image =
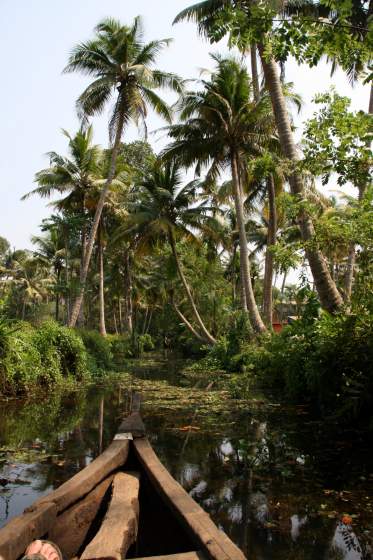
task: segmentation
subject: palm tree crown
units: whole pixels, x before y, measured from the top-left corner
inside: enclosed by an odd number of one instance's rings
[[[102,151],[99,146],[93,144],[93,131],[91,126],[85,129],[81,128],[75,136],[71,136],[66,130],[61,131],[68,139],[68,156],[63,156],[53,151],[48,153],[50,163],[50,167],[44,169],[35,174],[35,181],[39,186],[25,195],[24,194],[23,200],[33,194],[37,194],[42,197],[50,197],[53,192],[64,193],[68,193],[71,197],[70,202],[81,206],[88,191],[94,183],[98,176],[100,161],[102,157]]]
[[[108,18],[99,23],[95,29],[95,38],[84,43],[78,44],[71,53],[65,72],[73,72],[78,71],[94,78],[93,82],[86,88],[77,100],[77,109],[81,117],[85,118],[102,113],[107,103],[115,96],[114,105],[109,123],[110,138],[113,139],[118,128],[121,110],[123,112],[123,123],[127,124],[131,120],[138,124],[145,124],[148,104],[167,121],[171,121],[171,111],[165,102],[156,94],[155,89],[166,87],[180,93],[182,89],[182,81],[174,74],[161,71],[152,68],[161,50],[170,43],[170,39],[157,40],[147,43],[143,42],[143,32],[141,18],[136,17],[131,27],[123,25],[115,19]]]
[[[230,165],[232,150],[241,158],[246,159],[248,155],[259,155],[264,142],[269,142],[274,130],[274,124],[268,97],[263,95],[257,103],[253,98],[250,81],[246,67],[232,57],[228,58],[213,56],[217,64],[217,68],[209,81],[202,80],[203,90],[187,92],[180,100],[180,116],[184,123],[173,125],[169,128],[169,134],[174,141],[164,151],[165,157],[177,157],[181,163],[187,167],[197,162],[197,174],[203,165],[212,164],[209,175],[213,179],[226,167]]]

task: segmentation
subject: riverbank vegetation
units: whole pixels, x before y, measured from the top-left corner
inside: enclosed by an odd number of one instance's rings
[[[12,249],[5,238],[0,238],[0,370],[1,392],[26,392],[35,383],[47,385],[61,378],[84,379],[89,373],[120,368],[125,359],[153,349],[178,352],[197,362],[190,371],[231,372],[230,387],[234,394],[249,390],[253,377],[269,388],[279,388],[284,398],[313,403],[321,413],[360,420],[369,425],[373,400],[373,190],[371,182],[372,93],[368,110],[352,111],[350,100],[333,89],[314,98],[314,116],[304,123],[301,142],[294,140],[295,115],[302,107],[301,93],[286,78],[286,64],[289,57],[313,67],[324,57],[347,73],[352,81],[370,82],[369,63],[372,39],[372,16],[365,2],[312,2],[260,3],[206,0],[180,13],[174,21],[191,20],[212,44],[227,35],[232,53],[213,56],[213,70],[194,82],[157,68],[161,51],[172,46],[169,39],[144,43],[140,17],[128,26],[110,18],[98,23],[92,38],[72,49],[64,72],[80,72],[90,81],[76,103],[82,127],[76,132],[66,132],[66,155],[49,152],[49,164],[35,175],[35,188],[24,196],[40,196],[51,202],[53,210],[32,240],[34,250]],[[146,128],[146,116],[151,108],[165,121],[168,142],[157,154],[145,138],[125,143],[129,123]],[[113,106],[109,122],[109,145],[104,147],[94,144],[93,118],[107,107],[110,100]],[[174,104],[167,104],[162,96],[165,89],[174,95]],[[195,177],[186,180],[187,170]]]

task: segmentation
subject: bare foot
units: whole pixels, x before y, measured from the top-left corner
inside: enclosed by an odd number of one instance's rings
[[[27,549],[25,554],[28,555],[35,554],[39,554],[45,557],[46,560],[59,560],[59,555],[56,550],[52,545],[48,543],[44,543],[40,540],[36,540],[31,543]]]

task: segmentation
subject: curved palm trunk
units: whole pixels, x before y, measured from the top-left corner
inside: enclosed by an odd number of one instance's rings
[[[273,254],[271,249],[276,243],[277,221],[277,215],[275,195],[275,188],[273,176],[271,174],[267,180],[268,203],[269,213],[267,244],[265,259],[264,284],[263,289],[263,312],[264,318],[268,325],[272,327],[273,311],[272,291],[273,281]]]
[[[177,251],[176,246],[175,238],[172,230],[170,228],[169,233],[169,239],[172,251],[175,261],[179,276],[182,282],[194,315],[197,322],[202,332],[204,337],[208,343],[212,345],[216,343],[216,339],[212,336],[205,326],[201,317],[200,316],[195,303],[189,286],[183,271],[182,268]]]
[[[95,240],[105,201],[115,175],[116,163],[123,131],[124,123],[124,108],[121,108],[118,117],[118,123],[112,151],[110,167],[106,183],[101,193],[96,209],[86,249],[80,282],[80,288],[79,293],[74,303],[68,327],[75,327],[79,313],[84,297],[88,272]]]
[[[232,153],[231,160],[232,178],[234,190],[234,197],[236,212],[236,216],[239,233],[240,255],[240,267],[242,267],[242,278],[245,290],[246,302],[251,323],[255,331],[259,333],[266,331],[266,328],[262,320],[256,303],[251,279],[249,255],[248,252],[244,213],[243,205],[237,160],[237,156]]]
[[[173,307],[175,311],[181,320],[186,326],[191,333],[201,342],[205,342],[205,340],[196,330],[186,318],[182,313],[174,302],[172,302]]]
[[[107,333],[106,331],[105,316],[105,311],[104,288],[104,265],[103,250],[101,234],[99,230],[98,239],[98,246],[99,268],[99,331],[102,337],[106,337]]]
[[[335,312],[343,305],[343,300],[332,278],[324,256],[316,244],[314,228],[311,218],[305,211],[301,211],[298,217],[299,225],[303,241],[306,242],[306,254],[312,273],[322,307],[330,312]],[[272,59],[266,60],[263,44],[258,45],[267,88],[270,94],[275,119],[279,135],[282,150],[286,158],[296,165],[298,157],[289,118],[279,76],[276,62]],[[304,187],[301,175],[295,171],[290,178],[291,191],[293,195],[301,198],[304,193]]]

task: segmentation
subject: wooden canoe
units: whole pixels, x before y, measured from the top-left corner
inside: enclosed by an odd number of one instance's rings
[[[85,468],[53,492],[33,503],[22,515],[11,520],[0,532],[0,558],[7,560],[16,560],[21,557],[30,542],[38,538],[47,538],[59,546],[66,559],[95,560],[119,560],[126,558],[156,560],[244,560],[245,556],[223,531],[219,530],[208,515],[187,493],[160,462],[145,434],[145,429],[138,409],[133,411],[122,423],[113,441],[105,451]]]

